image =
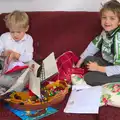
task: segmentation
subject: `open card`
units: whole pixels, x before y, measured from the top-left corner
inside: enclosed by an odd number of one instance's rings
[[[42,82],[52,76],[56,74],[57,72],[58,74],[58,69],[55,58],[54,52],[53,52],[49,55],[43,60],[42,68],[39,78],[40,76],[40,81]]]
[[[43,118],[53,114],[57,112],[58,112],[58,110],[52,107],[49,107],[44,110],[44,109],[33,110],[29,111],[20,110],[11,108],[9,105],[5,104],[5,107],[15,114],[16,115],[22,120],[39,120]]]

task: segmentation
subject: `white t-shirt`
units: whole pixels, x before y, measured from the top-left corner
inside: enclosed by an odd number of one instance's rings
[[[23,39],[19,40],[21,41],[16,41],[11,37],[10,32],[7,32],[3,34],[0,36],[0,53],[1,55],[2,51],[8,50],[12,50],[20,54],[20,56],[19,60],[23,62],[28,62],[32,60],[33,56],[33,40],[31,36],[27,34],[24,35]]]

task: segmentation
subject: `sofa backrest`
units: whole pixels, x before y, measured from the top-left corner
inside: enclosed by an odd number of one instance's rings
[[[30,28],[28,32],[33,38],[34,40],[34,59],[43,59],[49,54],[54,51],[55,52],[55,56],[57,57],[64,52],[70,50],[74,52],[78,55],[80,55],[87,46],[90,41],[97,35],[101,32],[101,28],[99,14],[98,12],[28,12],[28,14],[30,18]],[[9,31],[5,28],[5,24],[3,19],[6,14],[1,14],[0,17],[0,34],[5,33],[3,32]]]

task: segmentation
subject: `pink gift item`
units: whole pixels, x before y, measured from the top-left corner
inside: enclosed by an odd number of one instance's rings
[[[28,68],[28,65],[27,65],[20,61],[14,61],[8,62],[8,58],[6,58],[4,62],[4,67],[2,72],[3,74],[7,74],[15,72]]]

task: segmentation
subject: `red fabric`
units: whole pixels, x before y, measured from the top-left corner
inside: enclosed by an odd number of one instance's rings
[[[68,51],[64,53],[57,58],[56,61],[58,68],[59,73],[56,75],[55,74],[52,78],[48,79],[52,81],[61,80],[65,80],[69,83],[71,83],[71,74],[79,74],[84,75],[85,71],[86,73],[85,69],[79,68],[75,68],[72,66],[76,65],[77,61],[78,63],[79,58],[71,51]]]
[[[76,64],[79,59],[72,51],[67,51],[69,52],[66,52],[59,56],[56,61],[57,63],[59,73],[58,74],[56,77],[56,81],[58,78],[58,80],[62,80],[67,79],[65,80],[70,81],[70,79],[71,69],[72,69],[74,64]],[[82,70],[81,72],[83,72]]]

